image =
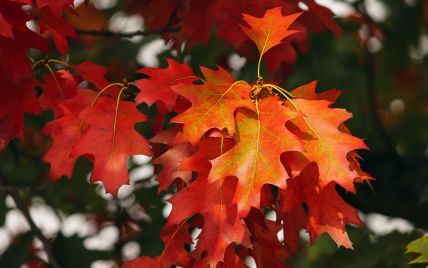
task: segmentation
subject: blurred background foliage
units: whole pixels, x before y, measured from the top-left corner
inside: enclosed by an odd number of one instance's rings
[[[408,263],[420,253],[427,252],[427,243],[420,243],[421,250],[409,249],[410,253],[406,253],[407,244],[425,234],[428,226],[428,0],[407,0],[335,1],[317,1],[328,4],[337,15],[336,21],[344,31],[339,38],[330,32],[310,33],[307,52],[299,54],[296,64],[284,68],[270,79],[281,79],[283,85],[289,90],[318,79],[318,91],[339,88],[343,93],[335,107],[344,107],[355,115],[347,124],[353,134],[365,138],[370,150],[361,152],[363,169],[377,179],[370,185],[364,184],[358,185],[358,196],[341,192],[347,201],[360,210],[367,226],[361,229],[348,227],[355,250],[338,249],[328,236],[320,237],[313,246],[308,247],[307,238],[302,234],[303,249],[290,263],[297,267],[380,267],[425,267]],[[28,225],[19,209],[20,204],[29,208],[30,214],[45,236],[50,240],[57,263],[62,267],[112,267],[140,255],[158,255],[163,246],[159,236],[168,208],[168,193],[161,193],[158,199],[153,167],[148,158],[136,157],[130,160],[132,185],[121,187],[118,199],[105,194],[101,186],[86,183],[91,164],[83,159],[78,161],[72,178],[53,183],[48,180],[48,165],[41,163],[42,152],[49,147],[49,139],[37,131],[53,116],[47,112],[40,116],[27,116],[26,143],[14,141],[0,155],[0,174],[3,180],[0,189],[0,267],[42,267],[41,259],[47,259],[37,235]],[[166,66],[165,57],[174,57],[187,62],[198,72],[198,65],[213,67],[221,65],[233,70],[235,77],[254,81],[257,61],[239,56],[213,34],[207,44],[198,44],[191,49],[184,48],[179,52],[157,35],[125,37],[80,35],[80,42],[73,42],[69,60],[74,63],[90,60],[108,68],[111,81],[134,80],[134,70],[144,66]],[[79,1],[77,15],[68,16],[69,22],[78,29],[124,32],[142,29],[145,20],[135,12],[126,12],[129,1],[97,1]],[[150,122],[138,128],[147,137],[152,136]],[[141,106],[141,110],[149,114],[157,113],[155,107]],[[355,18],[355,10],[365,15],[365,22]]]

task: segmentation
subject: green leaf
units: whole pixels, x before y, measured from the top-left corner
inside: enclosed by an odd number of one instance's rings
[[[425,236],[415,240],[408,244],[407,249],[407,253],[416,253],[420,254],[417,258],[411,261],[410,263],[428,263],[428,236]]]

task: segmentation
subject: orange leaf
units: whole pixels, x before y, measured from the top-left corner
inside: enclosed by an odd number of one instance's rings
[[[241,26],[242,30],[255,42],[260,53],[260,58],[270,49],[275,46],[279,45],[283,39],[299,31],[289,30],[289,28],[302,13],[298,13],[287,16],[282,16],[282,7],[277,7],[266,11],[265,15],[261,18],[254,17],[246,14],[243,15],[244,19],[251,27]]]
[[[173,118],[172,122],[184,124],[182,133],[177,136],[176,143],[187,141],[194,145],[198,142],[201,137],[209,130],[215,128],[221,130],[225,128],[231,136],[235,133],[235,126],[234,113],[237,108],[242,107],[252,108],[253,106],[249,98],[249,93],[252,87],[244,81],[235,81],[231,74],[219,67],[219,71],[202,68],[202,73],[204,74],[206,81],[203,85],[187,84],[178,85],[173,87],[174,91],[186,98],[192,103],[192,107],[183,113]]]
[[[260,101],[258,113],[250,110],[244,109],[239,110],[236,115],[237,135],[237,145],[219,157],[212,161],[212,168],[208,179],[213,182],[228,176],[234,176],[238,178],[239,182],[235,201],[238,205],[238,209],[241,217],[245,216],[251,207],[259,207],[261,187],[265,184],[272,184],[280,187],[285,185],[285,181],[287,176],[285,169],[280,160],[281,154],[288,151],[303,151],[302,143],[285,126],[285,122],[298,116],[298,113],[286,107],[281,105],[281,101],[276,97],[270,97]]]
[[[231,147],[232,143],[229,139],[213,138],[210,137],[202,140],[198,143],[199,149],[193,156],[182,162],[182,169],[187,170],[193,166],[193,170],[200,171],[198,178],[187,187],[175,194],[169,201],[173,206],[171,214],[168,219],[168,224],[176,224],[198,213],[203,216],[203,225],[194,254],[198,259],[207,253],[201,264],[210,264],[214,266],[223,259],[227,247],[233,242],[242,243],[244,239],[244,230],[243,221],[238,218],[236,205],[232,203],[232,199],[235,193],[237,185],[237,180],[233,178],[218,180],[212,183],[208,182],[205,175],[200,173],[208,173],[204,170],[209,169],[209,164],[208,160],[217,157],[223,152],[227,150]]]
[[[293,121],[301,130],[307,134],[306,137],[302,137],[304,140],[305,155],[310,161],[314,161],[319,165],[320,179],[320,186],[324,187],[332,181],[336,182],[349,191],[355,192],[354,179],[359,177],[358,173],[350,168],[350,163],[347,158],[348,153],[357,149],[368,149],[364,141],[347,133],[342,132],[338,129],[346,120],[350,119],[352,115],[343,109],[331,108],[329,107],[332,103],[328,101],[318,100],[294,99],[293,102],[298,108],[302,114],[301,117]]]
[[[351,223],[358,225],[362,224],[356,209],[347,204],[339,195],[336,191],[335,187],[336,183],[332,182],[320,191],[318,188],[318,182],[319,176],[317,164],[313,162],[305,167],[297,177],[287,180],[287,189],[279,191],[280,201],[278,205],[278,214],[284,222],[286,243],[293,245],[291,249],[294,254],[297,247],[297,241],[290,240],[291,237],[297,238],[300,229],[306,227],[310,236],[311,242],[314,242],[317,237],[324,233],[328,233],[339,246],[343,246],[347,248],[352,248],[352,244],[346,232],[345,225]],[[308,208],[307,218],[305,218],[305,213],[302,206],[303,202]],[[297,223],[295,216],[299,214]]]
[[[204,264],[210,264],[213,268],[218,262],[223,260],[226,249],[232,242],[242,243],[244,239],[244,235],[245,231],[242,220],[238,218],[236,205],[231,204],[237,184],[237,180],[232,178],[218,180],[212,183],[200,178],[173,196],[169,201],[173,206],[172,212],[168,220],[168,224],[176,224],[195,214],[200,213],[203,217],[203,225],[194,254],[200,260],[206,253],[206,257],[201,262]]]

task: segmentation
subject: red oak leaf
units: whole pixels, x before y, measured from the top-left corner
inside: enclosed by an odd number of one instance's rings
[[[178,168],[180,170],[194,171],[194,172],[198,173],[198,178],[202,178],[206,179],[211,169],[211,162],[209,161],[221,155],[227,151],[232,148],[235,143],[232,139],[215,137],[207,137],[204,139],[200,140],[197,146],[198,149],[196,153],[181,162]]]
[[[78,116],[81,111],[90,106],[97,95],[95,91],[89,90],[79,90],[78,95],[74,98],[70,99],[63,103],[57,108],[61,110],[63,117],[50,122],[42,129],[43,133],[50,136],[52,140],[52,144],[50,148],[44,156],[43,161],[51,164],[50,175],[53,180],[57,180],[62,176],[71,177],[75,162],[79,156],[77,155],[72,156],[72,151],[75,144],[78,140],[85,132],[87,128],[83,122]]]
[[[37,5],[39,8],[48,7],[56,17],[60,17],[62,14],[64,9],[73,6],[74,2],[73,0],[37,0]]]
[[[340,91],[333,89],[319,93],[315,92],[317,81],[312,82],[304,85],[293,90],[292,93],[295,98],[302,98],[314,100],[325,100],[333,102],[340,96]],[[354,179],[356,182],[367,181],[372,180],[371,176],[360,169],[360,165],[358,161],[360,157],[358,155],[355,151],[352,151],[347,154],[347,158],[349,162],[350,168],[358,173],[358,177]],[[290,159],[287,161],[291,162],[295,162],[291,165],[297,169],[294,169],[300,172],[309,162],[301,159],[302,158],[294,155],[294,161]],[[351,135],[350,131],[342,124],[337,128],[342,132]],[[300,167],[297,167],[296,166],[296,158],[300,158],[300,163],[301,163]]]
[[[190,225],[184,221],[183,223],[176,225],[167,225],[162,231],[161,236],[164,243],[164,248],[161,255],[155,258],[141,257],[129,262],[125,263],[124,268],[131,268],[135,267],[142,268],[146,267],[149,268],[161,268],[170,267],[176,265],[184,267],[189,267],[193,261],[193,259],[190,254],[185,248],[185,244],[192,244],[192,239],[190,235]]]
[[[143,256],[145,257],[140,257],[136,259],[129,261],[124,264],[124,268],[164,268],[158,260],[159,259],[151,257],[147,257]]]
[[[317,81],[313,81],[313,82],[306,84],[295,89],[291,92],[294,97],[297,98],[301,98],[313,100],[325,100],[333,102],[337,100],[341,93],[338,89],[333,89],[319,93],[316,92]]]
[[[176,137],[176,143],[187,141],[194,145],[198,142],[202,135],[211,129],[226,129],[231,136],[235,133],[234,113],[237,108],[242,107],[252,108],[253,106],[249,98],[249,93],[252,87],[244,81],[235,81],[233,77],[225,70],[220,67],[218,71],[202,68],[202,72],[205,77],[205,83],[201,85],[189,84],[182,84],[173,87],[174,91],[189,100],[192,104],[191,108],[172,119],[172,123],[178,123],[183,124],[183,132]]]
[[[182,83],[191,83],[198,79],[193,73],[192,69],[186,64],[181,64],[170,58],[167,59],[168,64],[168,68],[163,69],[159,68],[141,68],[138,72],[149,76],[151,78],[142,79],[135,81],[134,85],[138,87],[141,91],[136,98],[136,103],[139,104],[144,102],[151,105],[158,101],[162,102],[170,109],[174,106],[178,95],[172,90],[172,86]]]
[[[292,36],[286,41],[276,46],[271,49],[265,54],[264,59],[266,61],[267,69],[268,71],[273,72],[280,70],[283,64],[293,65],[296,61],[298,55],[296,50],[293,46],[291,40],[302,35],[300,34],[296,34]],[[283,76],[283,72],[279,75]]]
[[[336,24],[332,18],[334,14],[331,10],[317,3],[313,0],[292,0],[295,5],[299,5],[299,2],[303,2],[307,6],[308,10],[302,16],[301,20],[311,31],[316,32],[321,32],[324,28],[328,28],[332,32],[338,36],[342,34],[341,28]]]
[[[363,140],[341,131],[338,129],[345,121],[351,118],[351,114],[342,109],[332,108],[328,107],[333,103],[322,100],[316,100],[294,99],[293,104],[301,111],[302,116],[292,122],[297,126],[305,133],[307,133],[306,137],[301,137],[304,139],[305,157],[317,163],[320,171],[320,186],[324,187],[332,181],[336,182],[349,191],[355,192],[354,179],[358,177],[357,172],[350,169],[350,164],[347,158],[348,153],[358,149],[368,149]]]
[[[23,138],[24,122],[24,115],[27,113],[38,113],[40,110],[39,104],[37,100],[35,88],[39,83],[33,78],[26,78],[19,80],[14,80],[8,79],[1,74],[0,81],[3,88],[0,92],[0,150],[4,148],[13,138]],[[19,103],[19,105],[15,104]]]
[[[0,15],[5,24],[0,27],[6,32],[0,34],[0,74],[8,79],[12,79],[17,81],[23,79],[25,76],[32,77],[33,75],[30,62],[27,56],[27,52],[28,48],[35,48],[44,51],[48,51],[47,41],[27,27],[26,23],[34,18],[27,12],[22,9],[22,4],[14,1],[5,0],[0,2]]]
[[[244,262],[242,257],[237,255],[236,252],[237,245],[235,243],[231,243],[226,250],[225,254],[224,261],[219,263],[217,266],[219,268],[246,268],[248,267]]]
[[[158,178],[159,183],[159,187],[158,191],[160,192],[168,189],[169,186],[179,178],[182,181],[186,183],[190,182],[192,175],[191,171],[186,171],[179,168],[181,162],[192,154],[193,150],[191,145],[189,143],[173,144],[175,137],[180,130],[180,127],[174,127],[167,130],[162,130],[157,133],[154,137],[149,140],[152,144],[153,142],[152,150],[156,155],[160,152],[165,151],[162,155],[153,160],[153,164],[161,167],[160,172]],[[159,146],[155,146],[158,144],[164,144],[170,146],[166,151]]]
[[[307,214],[302,203],[301,196],[293,191],[297,191],[297,188],[292,188],[294,187],[293,183],[290,178],[287,182],[287,189],[280,191],[278,204],[277,209],[277,217],[283,220],[284,242],[291,255],[295,255],[300,248],[301,244],[300,230],[305,229],[307,225],[308,219]]]
[[[9,38],[13,37],[12,27],[0,13],[0,35],[4,36],[5,37],[9,37]]]
[[[240,26],[242,22],[242,13],[262,17],[266,10],[276,7],[281,7],[285,10],[292,11],[293,7],[287,2],[280,0],[266,0],[262,1],[258,0],[248,0],[244,2],[237,0],[221,0],[217,1],[211,1],[213,2],[209,10],[209,14],[215,19],[216,25],[216,32],[219,37],[229,42],[234,48],[238,49],[248,40],[248,36],[243,33]]]
[[[256,112],[244,109],[239,110],[236,116],[237,136],[238,141],[235,147],[225,153],[212,161],[212,167],[208,180],[212,182],[230,176],[236,176],[239,181],[237,192],[234,198],[234,202],[238,205],[239,214],[243,217],[248,213],[251,207],[260,207],[260,193],[263,185],[270,184],[280,187],[285,186],[285,181],[288,177],[280,159],[281,154],[288,151],[303,151],[302,144],[285,126],[286,122],[298,116],[298,113],[281,105],[281,101],[276,97],[270,97],[260,101],[259,106]]]
[[[286,268],[290,267],[283,262],[290,257],[289,253],[279,240],[277,234],[281,227],[274,222],[266,219],[265,218],[261,211],[253,208],[245,219],[246,224],[251,234],[250,239],[252,243],[252,255],[258,267],[275,267]]]
[[[182,44],[184,42],[188,42],[189,46],[192,47],[199,42],[203,43],[207,43],[211,35],[211,30],[214,24],[215,24],[215,20],[210,16],[209,11],[212,5],[213,1],[194,1],[189,1],[185,11],[181,14],[183,23],[180,28],[179,33],[175,38],[178,42],[178,44]]]
[[[101,90],[106,87],[110,84],[105,78],[105,76],[107,73],[107,69],[104,67],[93,63],[89,61],[85,61],[85,62],[79,64],[74,67],[84,79],[92,83],[100,90]]]
[[[243,15],[245,20],[251,27],[242,26],[242,30],[254,41],[260,53],[261,58],[267,51],[275,46],[279,45],[283,39],[297,32],[298,31],[293,30],[289,30],[289,28],[300,15],[300,13],[295,14],[287,16],[283,16],[280,6],[266,11],[265,15],[261,18],[254,17],[246,14]]]
[[[1,75],[9,79],[12,79],[16,81],[23,79],[25,77],[33,77],[33,72],[31,67],[31,63],[27,56],[27,50],[31,47],[43,48],[47,45],[43,43],[43,39],[39,39],[40,37],[34,33],[32,34],[23,34],[14,30],[15,36],[17,36],[13,39],[9,38],[5,38],[0,36],[0,67]]]
[[[199,177],[187,187],[182,190],[169,200],[173,206],[172,212],[168,220],[168,225],[173,225],[185,220],[198,213],[203,216],[203,231],[199,237],[197,246],[193,254],[198,259],[206,254],[208,255],[197,264],[210,264],[214,265],[222,259],[229,244],[233,242],[242,242],[243,238],[244,230],[242,223],[237,217],[236,205],[230,203],[236,188],[236,180],[233,179],[224,181],[220,180],[211,184],[207,183],[206,177],[200,175]],[[209,165],[209,159],[213,159],[229,149],[234,143],[229,139],[207,137],[198,143],[199,149],[194,155],[182,162],[180,169],[192,171],[198,171],[207,169],[206,165]],[[195,166],[191,164],[198,162]]]
[[[324,188],[321,191],[318,186],[319,182],[319,177],[317,164],[313,162],[303,169],[299,176],[291,179],[287,180],[287,188],[280,191],[280,202],[278,205],[279,215],[283,218],[285,229],[285,238],[287,243],[290,242],[294,253],[298,245],[296,239],[301,228],[305,226],[302,224],[306,221],[306,228],[308,231],[312,242],[323,233],[328,233],[335,241],[339,246],[341,245],[347,248],[352,248],[352,245],[346,232],[345,225],[351,223],[358,225],[362,224],[359,218],[356,210],[344,202],[335,190],[335,182],[330,183]],[[302,207],[303,202],[308,207],[307,220],[305,220],[306,213]],[[294,216],[298,215],[298,222],[296,222]]]
[[[0,2],[0,13],[2,20],[6,25],[2,26],[3,31],[0,36],[0,82],[3,88],[0,93],[0,149],[2,149],[14,138],[22,137],[24,128],[24,115],[27,113],[38,113],[40,109],[36,96],[36,87],[38,83],[34,78],[30,62],[27,56],[27,51],[30,47],[47,50],[47,46],[41,37],[27,28],[26,22],[32,19],[31,15],[22,9],[22,4],[17,2],[5,0]]]
[[[131,0],[126,2],[126,10],[130,12],[137,12],[141,14],[144,18],[144,25],[147,29],[156,30],[163,29],[171,18],[174,9],[177,5],[176,0]]]
[[[72,156],[83,155],[88,155],[92,156],[94,165],[90,180],[93,181],[102,181],[107,192],[116,195],[120,186],[129,182],[128,172],[126,163],[128,156],[144,154],[150,157],[151,153],[148,143],[135,129],[135,124],[145,120],[146,116],[139,112],[133,103],[124,101],[116,101],[115,99],[107,97],[100,97],[94,106],[86,109],[79,115],[90,127],[83,137],[75,144],[72,154]]]
[[[64,55],[68,52],[68,44],[67,37],[72,38],[76,38],[76,33],[73,27],[69,25],[67,21],[60,16],[56,16],[53,12],[50,7],[43,7],[37,10],[37,15],[39,20],[40,30],[42,33],[47,32],[51,35],[56,47],[61,54]]]
[[[350,223],[355,225],[362,226],[363,224],[359,218],[357,210],[349,205],[340,197],[335,188],[335,183],[330,183],[319,193],[319,198],[312,201],[310,205],[314,204],[309,214],[309,218],[308,231],[313,243],[317,237],[324,233],[328,233],[339,246],[343,246],[351,249],[353,248],[346,231],[345,226]],[[318,206],[314,205],[318,203]]]
[[[237,185],[237,180],[232,178],[224,180],[219,180],[213,183],[209,183],[203,179],[198,179],[172,197],[169,201],[173,206],[171,214],[168,218],[168,224],[175,224],[182,221],[195,214],[201,214],[203,217],[203,224],[196,248],[193,254],[197,259],[201,259],[201,264],[208,264],[214,267],[219,261],[223,260],[226,248],[233,242],[243,243],[245,239],[245,230],[242,221],[238,218],[236,205],[231,204],[232,199]]]
[[[53,180],[57,180],[63,176],[71,177],[74,167],[75,162],[79,156],[71,156],[71,152],[74,144],[81,135],[82,120],[72,113],[65,107],[61,107],[62,109],[63,117],[48,123],[43,129],[43,133],[50,136],[52,138],[53,142],[48,152],[43,156],[43,161],[51,164],[50,172],[50,176]]]
[[[39,98],[40,105],[44,109],[52,109],[54,113],[55,118],[62,117],[62,111],[59,104],[77,95],[77,87],[79,80],[77,77],[72,75],[69,71],[65,70],[60,70],[52,74],[48,74],[44,76],[43,92]]]
[[[159,192],[167,190],[170,185],[178,178],[187,183],[189,183],[192,177],[191,171],[183,171],[177,168],[182,161],[188,157],[192,153],[192,149],[189,143],[183,143],[174,145],[167,151],[157,158],[153,160],[153,164],[158,165],[162,165],[162,169],[158,176],[159,186]]]
[[[170,145],[174,143],[174,139],[180,130],[180,127],[175,127],[165,130],[160,130],[154,137],[150,139],[150,142],[154,143],[158,143],[163,144]]]
[[[14,28],[20,32],[26,32],[30,30],[26,27],[26,22],[32,19],[32,17],[29,13],[24,11],[21,4],[15,1],[8,0],[0,1],[0,12],[2,20],[5,24],[1,27],[6,31],[1,33],[3,36],[12,38],[14,35],[12,32],[12,28]]]

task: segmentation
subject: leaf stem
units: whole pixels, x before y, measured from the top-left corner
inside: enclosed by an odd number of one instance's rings
[[[260,72],[261,62],[263,54],[260,54],[258,62],[257,71],[257,77],[260,78],[261,76]]]
[[[32,68],[33,70],[41,63],[45,62],[47,60],[44,59],[40,59],[42,60],[39,60],[34,63],[33,62]]]
[[[62,89],[57,79],[53,70],[49,65],[48,63],[44,65],[49,71],[53,77],[54,81],[55,81],[56,85],[58,88],[63,99],[65,99],[65,97]]]
[[[122,83],[113,83],[111,84],[110,84],[103,88],[97,95],[94,99],[90,106],[92,108],[101,95],[103,93],[110,88],[114,86],[124,87],[126,85]]]
[[[114,146],[115,144],[115,140],[117,125],[117,120],[119,108],[121,98],[121,94],[122,94],[124,90],[128,89],[128,87],[127,86],[123,86],[120,90],[118,96],[116,100],[115,112],[114,116],[113,129],[113,135],[112,146],[111,150],[113,151]]]
[[[298,107],[287,94],[285,94],[282,90],[278,89],[280,87],[272,87],[275,89],[283,96],[287,99],[296,110],[296,111],[301,112],[301,111]],[[317,138],[319,141],[320,137],[315,130],[311,125],[306,119],[304,114],[303,113],[302,118],[306,124],[313,133]]]
[[[69,68],[71,68],[73,67],[69,64],[63,61],[58,60],[54,59],[49,59],[48,62],[52,62],[63,65]]]
[[[277,91],[281,91],[286,94],[292,98],[294,98],[294,97],[289,91],[285,90],[285,89],[273,84],[264,84],[263,86],[271,87],[277,90]]]

